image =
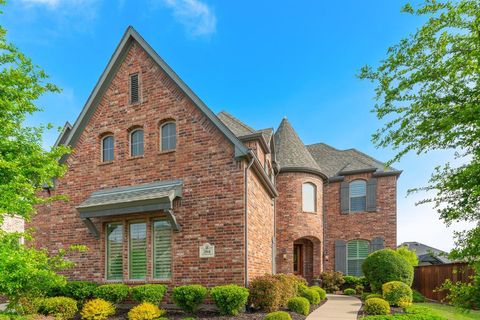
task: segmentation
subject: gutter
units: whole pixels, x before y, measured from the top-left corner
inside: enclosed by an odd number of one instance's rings
[[[245,181],[244,186],[245,184],[245,211],[244,216],[245,220],[244,222],[245,244],[245,287],[248,288],[248,283],[249,285],[248,278],[248,171],[253,164],[255,160],[255,157],[252,151],[250,149],[249,154],[249,155],[253,155],[245,169],[245,175],[244,177]]]

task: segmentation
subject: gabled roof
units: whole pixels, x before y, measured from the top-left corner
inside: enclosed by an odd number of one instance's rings
[[[301,171],[317,173],[325,177],[325,175],[297,134],[287,119],[288,118],[284,118],[281,123],[274,136],[275,141],[276,155],[277,162],[279,163],[281,171]]]
[[[398,246],[400,247],[405,246],[410,250],[415,250],[420,262],[429,262],[434,263],[437,261],[444,264],[453,262],[446,257],[446,252],[424,244],[417,242],[405,242]]]
[[[189,99],[202,111],[235,147],[235,157],[240,157],[248,155],[248,150],[242,142],[227,127],[180,78],[154,50],[141,36],[133,27],[129,26],[94,88],[79,116],[70,130],[64,129],[56,144],[63,144],[75,147],[79,137],[91,118],[103,94],[125,57],[134,41],[145,51],[170,78]]]
[[[256,132],[256,130],[247,125],[243,122],[229,113],[225,111],[222,111],[217,114],[217,116],[234,134],[238,137],[251,134],[255,132]]]

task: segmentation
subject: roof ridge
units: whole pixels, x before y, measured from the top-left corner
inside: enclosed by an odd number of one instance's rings
[[[224,110],[223,110],[218,113],[218,114],[222,114],[237,122],[240,125],[246,129],[250,131],[252,131],[252,133],[257,131],[259,131],[251,127],[239,119],[228,112]]]

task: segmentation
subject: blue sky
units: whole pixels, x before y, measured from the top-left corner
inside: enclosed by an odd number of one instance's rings
[[[133,25],[190,87],[215,111],[226,110],[256,128],[277,127],[283,117],[287,116],[305,143],[325,142],[341,149],[354,147],[382,160],[389,160],[393,154],[392,150],[376,149],[370,141],[371,134],[382,125],[370,111],[373,105],[374,86],[355,77],[362,65],[375,64],[384,57],[388,47],[416,29],[422,23],[419,18],[399,13],[404,1],[391,0],[347,1],[256,1],[172,0],[10,0],[0,18],[0,23],[8,29],[8,37],[51,76],[51,80],[64,89],[61,94],[43,97],[40,101],[45,111],[30,118],[28,124],[52,123],[61,127],[66,121],[74,122],[125,30],[128,25]],[[468,226],[463,223],[447,229],[438,219],[436,212],[427,205],[416,207],[415,202],[423,198],[424,193],[405,198],[407,189],[425,185],[434,166],[452,158],[448,152],[437,152],[423,156],[409,155],[394,167],[404,170],[398,185],[398,241],[419,241],[446,250],[452,248],[452,231]],[[54,143],[57,133],[52,131],[46,134],[44,143],[47,148]]]

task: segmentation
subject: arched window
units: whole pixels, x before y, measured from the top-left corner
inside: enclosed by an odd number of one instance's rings
[[[302,185],[302,210],[305,212],[316,212],[316,185],[307,182]]]
[[[142,156],[144,153],[144,131],[141,129],[134,129],[130,134],[130,152],[132,157],[138,156]]]
[[[161,130],[160,134],[161,138],[160,140],[161,146],[161,151],[164,151],[175,150],[176,146],[176,123],[174,122],[168,122],[164,124],[163,124],[160,129]]]
[[[109,135],[102,138],[102,162],[106,162],[113,161],[114,159],[114,139],[113,135]]]
[[[359,212],[366,211],[366,181],[362,180],[354,180],[356,181],[353,181],[349,184],[349,188],[350,212]]]
[[[369,242],[365,240],[356,240],[347,242],[347,275],[356,276],[363,276],[363,273],[361,267],[364,261],[369,253]]]

